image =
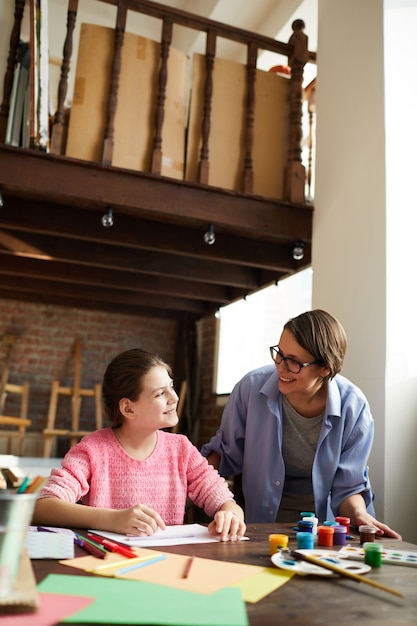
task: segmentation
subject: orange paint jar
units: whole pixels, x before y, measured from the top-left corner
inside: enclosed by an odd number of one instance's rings
[[[323,526],[323,525],[318,527],[318,545],[322,546],[326,546],[328,547],[333,546],[334,526]]]

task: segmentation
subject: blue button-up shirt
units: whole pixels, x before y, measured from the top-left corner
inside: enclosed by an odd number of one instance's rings
[[[203,445],[202,452],[206,457],[213,450],[221,455],[219,471],[223,476],[232,476],[242,473],[242,486],[245,499],[245,517],[247,523],[266,523],[275,521],[281,500],[285,478],[285,468],[282,453],[282,396],[278,388],[278,378],[274,365],[263,367],[246,374],[235,387],[224,410],[220,427],[209,443]],[[342,502],[351,495],[362,493],[367,509],[374,516],[373,495],[369,479],[367,462],[373,441],[374,424],[368,402],[362,391],[343,376],[338,375],[329,382],[326,406],[312,469],[312,479],[316,514],[320,521],[334,519]]]

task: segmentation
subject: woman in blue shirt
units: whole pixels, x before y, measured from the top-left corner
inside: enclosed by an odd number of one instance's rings
[[[368,475],[367,461],[372,447],[374,424],[369,405],[362,391],[341,375],[347,344],[345,332],[339,321],[324,310],[312,310],[289,320],[285,325],[278,345],[270,348],[274,365],[262,367],[247,374],[235,387],[224,410],[220,427],[211,441],[203,446],[202,452],[224,477],[242,474],[242,487],[245,500],[245,514],[247,523],[296,522],[301,511],[313,510],[321,522],[339,515],[349,517],[352,525],[369,524],[377,527],[379,534],[400,539],[399,534],[374,517],[373,494]]]

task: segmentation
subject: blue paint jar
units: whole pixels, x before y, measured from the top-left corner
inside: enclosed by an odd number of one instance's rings
[[[307,518],[308,519],[303,519],[298,521],[298,531],[301,532],[308,532],[313,533],[314,522],[311,520]]]
[[[300,532],[300,531],[296,533],[297,544],[297,548],[300,549],[314,549],[314,536],[312,532]]]

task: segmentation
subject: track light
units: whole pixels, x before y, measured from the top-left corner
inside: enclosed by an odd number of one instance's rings
[[[105,227],[110,227],[114,225],[113,211],[112,207],[108,207],[106,211],[103,215],[101,219],[102,226]]]
[[[215,231],[214,229],[214,225],[210,224],[207,231],[205,233],[203,238],[205,243],[208,245],[212,245],[215,243],[216,239]]]
[[[293,259],[296,261],[301,261],[304,257],[304,243],[300,241],[296,241],[294,245],[292,252]]]

